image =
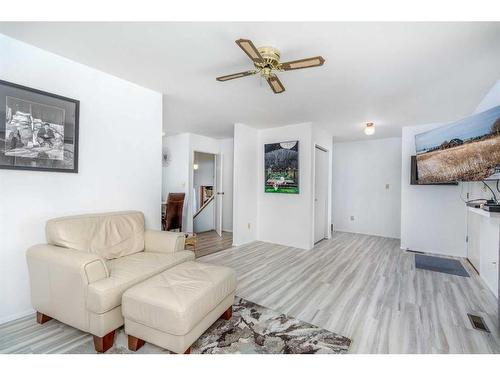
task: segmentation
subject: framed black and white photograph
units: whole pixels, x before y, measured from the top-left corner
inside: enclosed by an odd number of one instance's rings
[[[0,168],[7,169],[31,170],[78,173],[78,139],[79,101],[54,94],[0,80]]]

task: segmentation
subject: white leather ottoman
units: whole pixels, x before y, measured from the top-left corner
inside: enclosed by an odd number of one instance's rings
[[[236,278],[235,273],[231,268],[193,261],[188,261],[165,271],[127,290],[122,296],[122,311],[125,323],[125,331],[128,335],[128,341],[129,349],[135,351],[143,345],[145,341],[177,353],[189,353],[191,345],[221,316],[227,320],[231,318],[236,286]]]

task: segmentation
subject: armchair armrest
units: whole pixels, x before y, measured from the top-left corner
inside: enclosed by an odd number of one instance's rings
[[[155,231],[157,230],[145,230],[145,252],[171,253],[184,250],[185,240],[185,234],[181,232]]]
[[[26,255],[30,279],[32,305],[36,310],[81,329],[87,330],[88,320],[86,316],[86,301],[88,284],[109,277],[109,272],[103,259],[96,254],[50,245],[35,245],[27,250]]]
[[[62,270],[66,272],[79,275],[83,284],[88,284],[110,276],[106,265],[103,259],[96,254],[76,250],[57,246],[41,244],[33,246],[27,250],[26,256],[30,273],[33,267],[42,266],[51,268],[51,271]]]

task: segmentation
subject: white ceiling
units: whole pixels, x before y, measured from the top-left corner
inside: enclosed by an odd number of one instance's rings
[[[217,137],[231,136],[234,122],[240,122],[259,127],[265,127],[310,121],[319,124],[341,140],[367,139],[363,132],[363,122],[372,121],[376,124],[375,138],[400,136],[402,126],[459,119],[470,114],[488,90],[500,76],[500,23],[218,23],[3,23],[0,27],[2,33],[165,94],[164,127],[168,133],[191,132]],[[233,41],[239,38],[252,39],[256,46],[271,45],[281,50],[282,62],[321,54],[326,60],[324,67],[285,72],[278,75],[288,91],[278,95],[272,93],[267,84],[258,75],[221,83],[214,77],[253,68],[251,62]]]

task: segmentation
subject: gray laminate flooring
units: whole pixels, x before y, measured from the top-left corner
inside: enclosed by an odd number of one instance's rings
[[[500,353],[500,334],[497,319],[496,299],[467,263],[462,262],[470,274],[469,278],[423,270],[415,269],[413,254],[401,250],[399,240],[373,236],[336,232],[331,240],[322,241],[309,251],[269,243],[257,242],[225,250],[199,258],[200,261],[229,266],[236,270],[238,279],[237,295],[254,302],[353,339],[350,353]],[[37,353],[66,352],[92,340],[91,336],[53,320],[43,325],[37,325],[33,315],[0,326],[0,352],[33,352]],[[492,333],[486,333],[474,330],[467,317],[467,312],[483,316]]]
[[[350,352],[355,353],[500,353],[500,334],[497,317],[497,300],[466,261],[462,262],[470,274],[469,278],[419,269],[415,269],[414,254],[401,250],[399,240],[358,234],[335,232],[332,239],[322,241],[309,251],[267,243],[257,242],[203,257],[201,261],[233,267],[237,272],[238,279],[237,295],[262,305],[348,337],[353,340]],[[485,333],[473,329],[466,314],[472,313],[483,317],[492,333]]]
[[[222,232],[222,236],[219,236],[216,231],[206,231],[208,232],[197,233],[197,244],[195,254],[197,258],[218,252],[232,247],[232,232]]]

